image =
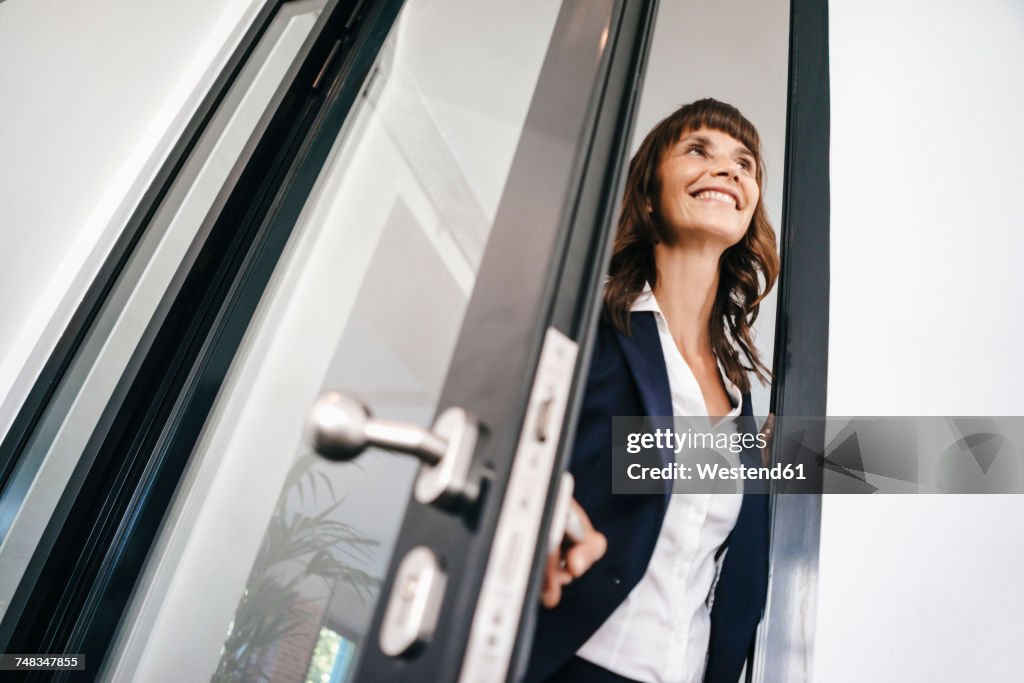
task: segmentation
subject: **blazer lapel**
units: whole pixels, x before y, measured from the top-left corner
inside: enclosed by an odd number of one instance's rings
[[[629,337],[616,329],[616,337],[638,390],[645,416],[668,416],[668,421],[651,422],[649,428],[673,428],[671,417],[674,413],[671,400],[671,393],[665,361],[657,328],[657,322],[652,311],[631,312]],[[674,488],[672,480],[664,480],[664,507],[668,506]],[[663,467],[675,461],[673,452],[662,448],[659,454]]]
[[[616,337],[626,359],[629,369],[638,388],[643,408],[648,416],[669,416],[673,415],[669,382],[654,313],[650,311],[639,311],[631,314],[630,325],[631,336],[626,335],[616,329]]]

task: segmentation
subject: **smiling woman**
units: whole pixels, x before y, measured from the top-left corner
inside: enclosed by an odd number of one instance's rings
[[[733,106],[707,98],[682,107],[652,128],[631,161],[610,269],[610,280],[604,294],[605,312],[614,327],[628,333],[630,307],[647,284],[659,295],[659,280],[674,279],[671,289],[684,291],[715,286],[710,297],[713,310],[700,314],[709,318],[710,342],[727,377],[745,392],[750,390],[748,369],[765,382],[771,373],[760,357],[749,330],[761,303],[777,279],[780,265],[775,236],[763,202],[764,169],[760,138],[754,126]],[[709,191],[723,192],[736,200],[735,212],[721,206],[722,202],[701,200],[694,196]],[[689,318],[691,313],[681,310],[674,318]],[[682,353],[694,350],[692,342]]]
[[[725,419],[752,416],[749,371],[765,382],[771,374],[753,342],[750,327],[780,270],[774,232],[762,203],[763,167],[757,130],[735,107],[707,98],[682,107],[653,127],[631,162],[604,297],[604,318],[599,326],[569,469],[576,481],[574,509],[584,533],[562,558],[560,549],[549,555],[541,610],[526,681],[588,681],[602,682],[667,681],[734,683],[740,676],[765,604],[768,571],[768,499],[758,481],[739,482],[733,493],[665,489],[678,495],[612,496],[611,468],[612,418],[617,415],[687,416],[754,443],[747,427]],[[739,468],[760,465],[760,454],[753,446],[741,452]]]

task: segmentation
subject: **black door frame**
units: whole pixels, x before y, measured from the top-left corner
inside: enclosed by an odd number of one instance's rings
[[[827,0],[790,0],[790,41],[784,188],[781,244],[782,268],[780,272],[771,411],[781,416],[826,416],[828,353],[830,222],[830,182],[829,175],[830,107]],[[806,683],[812,682],[822,495],[800,492],[773,496],[769,599],[748,668],[747,681]],[[815,436],[819,453],[824,451],[824,433]],[[804,443],[813,446],[810,434]]]

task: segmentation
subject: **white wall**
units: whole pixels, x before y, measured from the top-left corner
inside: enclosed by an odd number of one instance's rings
[[[0,432],[2,436],[131,211],[234,46],[258,10],[263,0],[84,0],[10,0],[0,3],[0,200],[0,374]]]
[[[757,127],[761,136],[766,170],[765,206],[777,234],[781,233],[781,209],[784,163],[788,70],[789,0],[661,0],[649,56],[646,77],[639,106],[631,151],[635,151],[648,131],[660,120],[682,105],[707,96],[735,105]],[[754,330],[758,348],[769,366],[772,362],[776,309],[775,289],[762,304]],[[754,382],[751,389],[755,415],[766,415],[769,408],[770,388]]]
[[[1024,4],[1012,1],[834,0],[829,3],[831,100],[831,265],[828,412],[832,415],[1024,415],[1019,349],[1024,332],[1018,301],[1024,232],[1017,200],[1024,185],[1024,92],[1019,85],[1024,66]],[[830,496],[823,501],[815,680],[824,683],[907,681],[949,682],[1021,680],[1017,649],[1024,638],[1024,592],[1019,579],[1024,562],[1024,500],[1021,496]]]

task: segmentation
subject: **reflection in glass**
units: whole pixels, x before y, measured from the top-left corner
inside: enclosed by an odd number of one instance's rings
[[[330,680],[341,646],[341,637],[329,629],[319,628],[326,599],[342,582],[365,601],[379,582],[351,560],[356,559],[364,562],[372,558],[370,550],[377,542],[361,535],[352,525],[338,519],[335,513],[344,501],[336,496],[331,478],[313,468],[320,460],[307,453],[292,468],[259,549],[229,631],[213,681],[257,680],[301,680],[300,675],[313,680]],[[311,661],[286,655],[293,641],[301,642],[316,637]]]

